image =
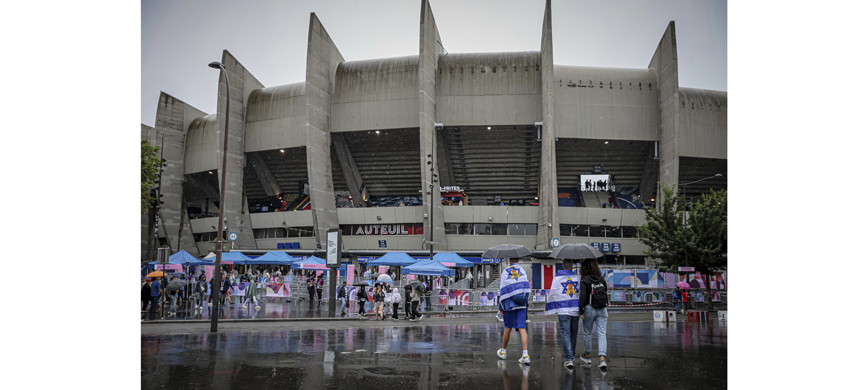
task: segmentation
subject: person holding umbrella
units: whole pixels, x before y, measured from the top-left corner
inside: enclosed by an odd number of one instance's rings
[[[412,288],[410,283],[406,283],[404,287],[404,300],[405,304],[404,306],[405,314],[405,318],[409,320],[412,316],[411,307],[411,294]],[[405,278],[402,279],[405,281]]]
[[[374,311],[377,320],[384,320],[384,299],[385,295],[382,290],[382,286],[376,283],[375,289],[373,294],[374,304]]]
[[[424,286],[418,281],[412,281],[417,283],[410,284],[411,288],[411,295],[410,293],[411,301],[411,316],[410,320],[415,321],[420,320],[424,318],[423,314],[419,313],[418,308],[420,303],[421,295],[420,289]]]
[[[179,293],[186,284],[175,276],[172,276],[171,281],[166,288],[168,292],[170,301],[169,316],[176,316],[176,304]]]
[[[545,306],[545,315],[557,315],[559,324],[561,338],[565,356],[564,366],[569,369],[574,369],[575,351],[579,326],[579,313],[580,279],[573,271],[573,260],[565,259],[563,263],[563,269],[557,272],[551,284],[550,295]]]
[[[401,295],[398,288],[392,288],[392,291],[390,293],[393,311],[392,318],[395,320],[399,320],[398,316],[399,304],[401,303],[402,299]]]

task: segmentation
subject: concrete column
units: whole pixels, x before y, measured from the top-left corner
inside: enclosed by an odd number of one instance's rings
[[[353,200],[353,204],[365,207],[365,203],[369,198],[363,179],[358,170],[350,150],[344,139],[344,135],[340,133],[331,133],[331,137],[336,155],[348,188]]]
[[[224,119],[228,115],[228,156],[226,170],[226,182],[225,199],[220,200],[225,203],[225,217],[227,221],[228,232],[238,232],[238,240],[232,246],[236,249],[258,249],[253,234],[250,213],[243,211],[247,208],[243,191],[243,176],[245,161],[244,137],[246,105],[247,99],[252,90],[262,88],[262,84],[249,73],[237,59],[226,50],[222,54],[222,62],[226,69],[231,90],[227,92],[223,77],[219,76],[219,95],[217,104],[218,142],[217,152],[220,169],[222,160]],[[225,98],[230,98],[230,113],[225,113]],[[231,247],[225,245],[223,249]]]
[[[675,185],[678,181],[679,169],[679,96],[677,51],[675,29],[675,22],[671,21],[663,35],[649,64],[649,69],[654,69],[658,86],[657,91],[659,108],[659,181],[669,186]],[[659,190],[656,204],[663,204],[663,192]]]
[[[433,155],[437,157],[432,162],[435,166],[438,173],[438,158],[435,144],[436,134],[435,126],[436,110],[435,102],[436,92],[435,87],[438,58],[444,51],[431,8],[427,0],[423,0],[421,5],[418,74],[419,98],[419,122],[420,142],[421,186],[425,215],[432,205],[433,226],[429,224],[430,218],[424,219],[424,232],[433,232],[434,250],[447,250],[447,244],[444,232],[444,216],[440,200],[440,183],[431,183],[430,178],[430,166],[426,164],[429,159],[426,155]],[[428,249],[430,244],[427,237],[423,248]],[[431,184],[433,184],[432,194],[427,196]]]
[[[339,227],[333,187],[331,152],[331,108],[336,68],[344,59],[315,14],[311,12],[309,26],[305,92],[306,104],[307,150],[306,154],[312,212],[316,240],[324,249],[327,229]]]
[[[655,155],[656,142],[652,142],[649,146],[649,149],[647,154],[646,161],[641,180],[640,191],[642,198],[641,202],[646,203],[650,201],[652,193],[657,190],[658,172],[658,160]]]
[[[252,167],[255,172],[258,179],[265,191],[266,195],[273,196],[280,194],[282,191],[276,179],[270,171],[261,155],[257,153],[250,153],[246,155]]]
[[[161,189],[164,203],[160,211],[160,227],[164,227],[171,251],[175,252],[182,249],[194,255],[199,255],[191,230],[188,226],[184,230],[183,223],[189,224],[183,197],[184,167],[187,129],[194,119],[205,115],[205,113],[163,92],[160,96],[156,114],[155,133],[151,143],[156,146],[164,145],[162,156],[167,161],[162,174]]]
[[[541,59],[542,120],[543,124],[541,135],[542,140],[540,160],[539,193],[538,233],[536,243],[536,250],[543,250],[550,249],[550,243],[551,239],[559,236],[557,179],[556,168],[555,141],[556,136],[555,123],[554,80],[553,49],[551,19],[551,7],[550,0],[547,0],[542,28]]]

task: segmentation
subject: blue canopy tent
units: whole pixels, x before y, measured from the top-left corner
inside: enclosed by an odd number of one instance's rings
[[[289,266],[297,260],[285,252],[277,251],[266,252],[265,254],[254,259],[248,260],[243,262],[242,264],[249,265],[274,265]]]
[[[475,264],[463,258],[455,253],[447,252],[442,252],[434,255],[433,259],[441,263],[453,263],[455,267],[471,267]]]
[[[291,269],[310,270],[327,270],[326,260],[313,256],[312,256],[304,260],[297,260],[291,264]]]
[[[221,256],[221,262],[230,261],[236,265],[249,264],[246,262],[253,260],[253,259],[247,256],[240,252],[223,252]],[[215,263],[208,263],[209,265],[213,265]]]
[[[454,270],[449,268],[435,260],[420,260],[415,264],[408,266],[402,268],[402,273],[409,274],[432,276],[452,276],[456,273]]]
[[[175,264],[184,266],[199,265],[213,265],[213,262],[198,259],[190,254],[184,250],[177,251],[177,253],[170,255],[167,264]],[[149,269],[159,264],[157,261],[147,263]]]
[[[368,262],[366,266],[406,266],[411,265],[416,263],[416,260],[411,257],[407,254],[403,252],[390,252],[375,260]]]

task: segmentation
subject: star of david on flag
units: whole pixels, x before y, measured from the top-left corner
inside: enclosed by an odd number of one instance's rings
[[[509,274],[508,279],[512,279],[516,280],[520,278],[523,275],[518,268],[509,268]]]
[[[577,293],[577,282],[575,282],[569,278],[568,278],[566,282],[560,283],[563,287],[562,294],[569,295],[570,297],[574,297]]]

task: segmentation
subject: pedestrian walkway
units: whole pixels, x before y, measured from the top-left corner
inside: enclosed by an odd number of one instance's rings
[[[271,320],[301,320],[324,319],[332,320],[339,319],[355,319],[376,318],[372,311],[371,304],[367,304],[365,316],[358,315],[358,307],[356,302],[350,302],[347,308],[347,315],[341,316],[338,312],[338,303],[336,317],[330,317],[327,300],[309,302],[305,296],[303,300],[270,297],[258,299],[258,308],[251,302],[246,305],[236,304],[221,308],[220,320],[240,321]],[[194,303],[189,301],[177,303],[177,315],[169,316],[167,304],[164,309],[155,313],[141,313],[142,322],[185,322],[210,321],[212,308],[206,305],[202,308],[196,307]],[[459,317],[493,317],[496,312],[494,306],[487,310],[456,311],[421,310],[428,315],[441,315]],[[652,309],[661,309],[672,310],[672,304],[667,307],[621,307],[611,306],[609,311],[634,312],[643,312],[648,313],[647,319],[651,319]],[[398,318],[403,321],[406,317],[402,303],[399,308]],[[543,314],[542,307],[528,311],[532,314]],[[715,309],[726,310],[726,305],[716,304]],[[387,321],[391,321],[389,312]]]

